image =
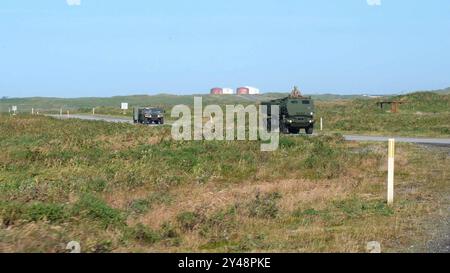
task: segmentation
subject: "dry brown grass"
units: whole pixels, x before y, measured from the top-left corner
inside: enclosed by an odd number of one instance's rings
[[[429,150],[411,145],[398,145],[396,165],[399,174],[396,180],[396,204],[393,208],[394,212],[393,216],[365,215],[353,219],[339,211],[332,215],[333,219],[317,219],[306,225],[292,227],[290,216],[299,207],[307,208],[312,207],[318,211],[328,209],[332,200],[344,200],[355,197],[365,200],[383,200],[385,193],[385,178],[364,177],[364,168],[356,169],[348,173],[348,177],[330,180],[326,179],[318,180],[292,179],[258,182],[249,181],[243,184],[226,186],[209,184],[193,187],[183,187],[171,192],[175,198],[173,205],[160,205],[138,218],[134,219],[129,223],[141,222],[155,229],[166,222],[175,221],[177,215],[183,211],[195,211],[205,215],[210,215],[217,211],[225,209],[235,204],[245,203],[257,193],[279,192],[282,197],[278,204],[281,215],[278,219],[257,219],[240,214],[236,219],[239,229],[233,239],[238,241],[250,234],[265,234],[266,244],[270,245],[270,251],[295,252],[365,252],[365,242],[376,240],[381,242],[385,251],[409,251],[408,245],[422,245],[430,235],[423,229],[423,224],[436,214],[435,208],[442,205],[435,187],[442,188],[449,185],[448,174],[444,165],[449,162],[448,158],[443,161],[437,160],[440,156]],[[170,248],[160,245],[152,246],[151,251],[169,251],[200,250],[209,240],[199,235],[196,230],[184,235],[182,247]],[[423,184],[416,181],[428,176],[433,183]],[[423,159],[423,168],[418,167],[413,158]],[[385,163],[378,166],[380,171],[386,171]],[[372,161],[366,165],[373,167]],[[375,149],[379,149],[380,145],[375,145]],[[438,169],[439,176],[435,175]]]

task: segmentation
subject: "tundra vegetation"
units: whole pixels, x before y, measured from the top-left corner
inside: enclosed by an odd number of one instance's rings
[[[206,252],[273,252],[363,252],[367,242],[375,240],[381,242],[383,251],[421,251],[427,241],[433,238],[434,229],[430,229],[430,223],[444,215],[450,183],[449,151],[445,149],[405,144],[397,144],[396,171],[396,200],[394,206],[388,207],[385,201],[387,143],[357,143],[345,142],[340,134],[323,134],[316,137],[296,136],[281,136],[279,149],[274,152],[261,152],[258,141],[175,141],[170,138],[170,127],[153,127],[106,123],[101,121],[61,120],[40,116],[2,114],[0,120],[0,252],[64,252],[67,242],[79,241],[83,252],[179,252],[183,251]],[[448,119],[437,128],[433,132],[443,133],[449,125]],[[367,103],[359,100],[355,105]],[[425,126],[434,127],[429,121]]]
[[[312,96],[315,101],[316,108],[315,119],[324,118],[324,130],[329,133],[383,135],[437,137],[448,137],[450,133],[450,88],[433,92],[418,92],[399,96],[379,98],[371,98],[360,96],[317,95]],[[31,109],[42,114],[59,114],[61,107],[65,115],[69,109],[70,113],[92,114],[92,108],[95,107],[95,113],[101,115],[108,115],[131,118],[132,114],[131,106],[152,106],[166,109],[165,119],[170,123],[170,110],[176,105],[183,104],[192,107],[194,102],[194,95],[188,95],[178,96],[174,95],[160,94],[161,95],[148,96],[144,95],[106,98],[86,98],[68,99],[46,98],[8,98],[0,99],[0,112],[8,112],[8,106],[17,105],[20,112],[31,113]],[[201,95],[204,106],[213,104],[223,106],[240,104],[244,106],[287,96],[285,93],[269,93],[256,96],[230,95]],[[389,106],[382,110],[375,104],[381,100],[398,100],[406,102],[400,106],[400,113],[394,114],[389,112]],[[129,102],[130,109],[124,115],[120,107],[120,102]],[[316,132],[318,127],[316,122]]]

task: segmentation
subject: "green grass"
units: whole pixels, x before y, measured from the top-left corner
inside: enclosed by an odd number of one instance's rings
[[[418,223],[426,221],[440,204],[438,193],[448,190],[448,156],[443,152],[429,151],[409,145],[398,145],[398,205],[390,209],[384,202],[385,144],[364,144],[346,143],[339,134],[304,137],[281,136],[280,149],[271,153],[260,151],[260,143],[248,141],[172,141],[169,127],[150,127],[77,120],[64,121],[40,116],[18,116],[0,115],[0,121],[0,219],[0,251],[51,252],[65,251],[61,246],[72,240],[80,240],[83,250],[88,252],[159,251],[315,251],[361,251],[366,241],[374,238],[385,242],[388,250],[401,250],[414,240],[427,239]],[[392,230],[391,223],[397,223],[397,228]],[[420,201],[425,197],[431,202]],[[411,234],[407,239],[402,234]],[[42,237],[45,243],[39,243]]]
[[[450,133],[450,96],[447,89],[434,91],[418,92],[405,95],[372,99],[355,95],[342,96],[325,94],[312,96],[316,102],[316,120],[323,116],[325,131],[329,133],[333,132],[344,133],[383,135],[448,137]],[[183,104],[193,107],[194,96],[202,96],[204,105],[215,104],[223,106],[229,104],[233,105],[238,104],[255,104],[272,99],[284,97],[288,93],[267,93],[255,96],[217,95],[174,95],[162,94],[150,96],[144,95],[128,96],[105,98],[73,98],[69,99],[53,98],[22,98],[0,99],[0,112],[7,112],[9,106],[18,105],[20,113],[30,113],[32,108],[41,114],[58,114],[62,107],[64,115],[68,109],[73,114],[91,114],[94,106],[95,114],[129,118],[133,115],[131,108],[135,106],[154,106],[166,109],[166,121],[171,121],[170,113],[173,106]],[[386,109],[379,109],[376,104],[379,100],[400,100],[407,103],[400,105],[400,112],[396,114],[391,113]],[[125,101],[129,102],[130,108],[125,114],[119,109],[120,103]]]
[[[450,136],[450,95],[446,94],[440,94],[429,92],[422,92],[389,98],[392,100],[399,100],[407,102],[401,105],[399,113],[394,114],[389,112],[390,109],[381,109],[375,104],[380,99],[359,100],[319,103],[317,106],[318,112],[316,117],[323,117],[325,130],[329,132],[356,133],[387,135],[385,134],[404,136],[425,136],[446,137]]]

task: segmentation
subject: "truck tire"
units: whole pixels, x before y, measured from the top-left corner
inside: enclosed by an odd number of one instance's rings
[[[313,134],[313,126],[312,126],[305,128],[306,135],[307,134],[309,135]]]
[[[159,124],[163,125],[164,123],[164,118],[162,118],[159,120]]]

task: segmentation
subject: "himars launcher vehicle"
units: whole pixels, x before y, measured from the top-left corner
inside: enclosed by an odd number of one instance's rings
[[[312,134],[313,132],[315,122],[314,118],[314,114],[315,110],[314,103],[311,97],[305,97],[301,95],[297,87],[295,87],[290,96],[280,99],[273,100],[266,102],[262,102],[261,105],[266,105],[268,109],[268,129],[270,129],[270,105],[279,105],[280,109],[280,118],[279,122],[280,126],[280,132],[287,134],[291,133],[294,134],[298,134],[301,129],[305,129],[306,134]]]

